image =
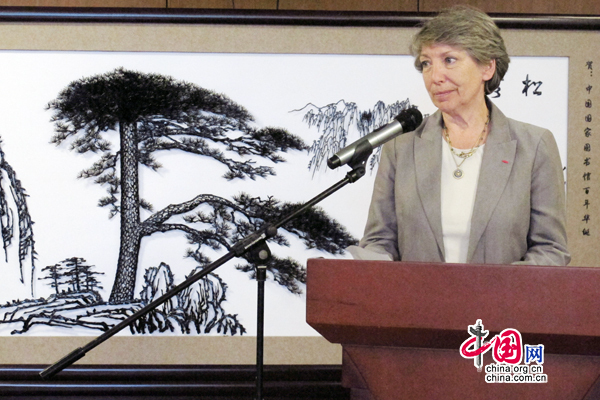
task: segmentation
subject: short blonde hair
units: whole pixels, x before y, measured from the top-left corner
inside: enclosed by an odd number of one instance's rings
[[[415,67],[422,73],[421,63],[419,58],[423,48],[435,44],[443,44],[458,47],[466,51],[479,65],[486,65],[495,59],[496,69],[492,78],[485,83],[485,93],[489,94],[494,92],[499,86],[507,70],[510,59],[507,53],[505,45],[499,29],[492,19],[485,13],[475,8],[468,6],[457,6],[443,11],[425,23],[420,30],[414,37],[410,49],[411,53],[415,58]]]

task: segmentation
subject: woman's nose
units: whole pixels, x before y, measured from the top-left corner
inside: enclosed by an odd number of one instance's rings
[[[436,63],[431,64],[431,69],[430,71],[431,75],[431,79],[435,82],[440,82],[444,81],[445,77],[444,67]]]

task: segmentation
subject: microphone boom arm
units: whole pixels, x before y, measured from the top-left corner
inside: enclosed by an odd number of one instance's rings
[[[274,224],[268,224],[254,233],[237,242],[227,254],[205,267],[200,271],[190,276],[179,284],[116,325],[111,328],[84,346],[76,349],[42,371],[39,374],[42,379],[48,379],[85,356],[87,352],[91,350],[154,309],[164,302],[182,291],[235,257],[240,257],[251,251],[261,251],[266,245],[266,241],[277,234],[277,230],[315,205],[350,183],[354,183],[365,174],[365,163],[371,153],[364,151],[360,157],[361,161],[357,160],[357,165],[350,165],[353,169],[340,181],[314,197],[294,211]]]

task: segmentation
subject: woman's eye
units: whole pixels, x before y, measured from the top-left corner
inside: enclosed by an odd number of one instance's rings
[[[446,64],[454,64],[452,63],[456,62],[456,58],[452,57],[447,57],[445,60]]]
[[[430,65],[429,61],[421,61],[421,68],[425,68],[429,66]]]

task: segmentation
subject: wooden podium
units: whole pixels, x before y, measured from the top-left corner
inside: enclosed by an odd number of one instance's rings
[[[352,399],[400,400],[505,399],[581,400],[600,399],[600,268],[455,264],[309,259],[308,264],[307,287],[307,322],[329,341],[343,345],[343,385],[352,389]],[[543,373],[547,375],[547,383],[486,383],[486,371],[478,372],[472,359],[465,359],[460,355],[459,346],[470,337],[467,326],[475,324],[481,318],[485,330],[490,332],[486,340],[511,327],[521,333],[523,345],[544,345]],[[483,367],[493,363],[491,351],[483,355]]]

